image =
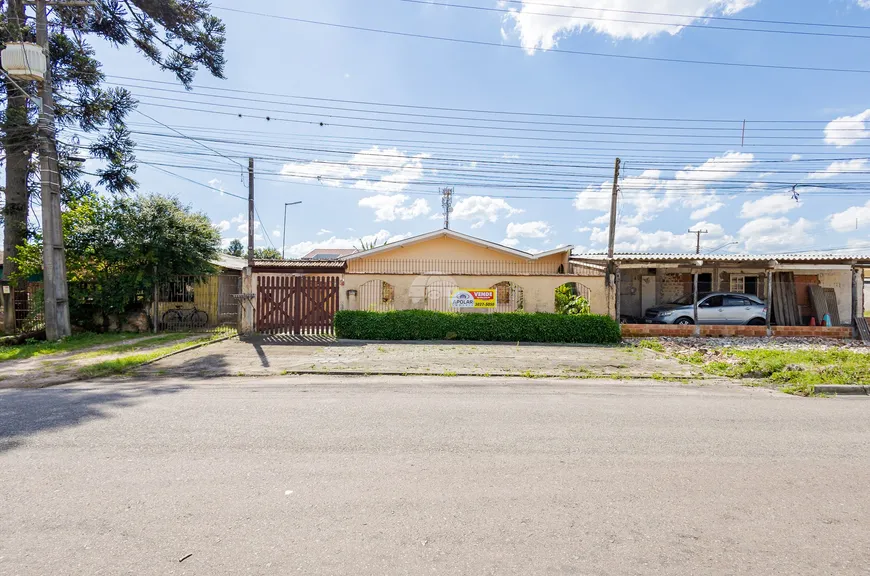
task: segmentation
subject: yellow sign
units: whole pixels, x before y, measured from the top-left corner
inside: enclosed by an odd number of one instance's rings
[[[451,306],[454,308],[497,308],[497,294],[495,289],[458,289],[451,294]]]

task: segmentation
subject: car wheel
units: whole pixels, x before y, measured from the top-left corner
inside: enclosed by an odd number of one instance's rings
[[[755,318],[751,320],[750,320],[748,324],[748,325],[753,326],[762,326],[766,325],[766,320],[759,318]]]
[[[687,317],[683,317],[678,319],[675,323],[675,324],[680,325],[693,325],[694,321],[690,318]]]

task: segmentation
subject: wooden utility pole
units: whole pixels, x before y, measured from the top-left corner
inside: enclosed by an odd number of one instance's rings
[[[248,205],[248,264],[249,268],[253,268],[254,260],[254,245],[255,221],[254,216],[255,212],[254,195],[255,184],[254,163],[254,158],[249,158],[248,172],[249,178]]]
[[[617,214],[618,204],[618,182],[620,173],[621,159],[616,157],[613,182],[609,232],[608,253],[605,283],[607,297],[608,315],[612,309],[616,320],[619,321],[618,310],[619,310],[618,299],[618,295],[615,288],[619,284],[615,281],[616,269],[614,259]]]
[[[696,254],[700,254],[701,250],[700,243],[701,235],[709,233],[707,230],[689,230],[688,233],[695,234],[697,235]]]

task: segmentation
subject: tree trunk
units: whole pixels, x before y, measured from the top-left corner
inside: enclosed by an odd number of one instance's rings
[[[7,107],[4,126],[3,142],[6,158],[5,204],[3,209],[4,223],[4,239],[3,280],[8,280],[18,269],[12,259],[17,256],[19,246],[25,242],[27,234],[27,221],[29,201],[29,193],[27,185],[29,167],[30,151],[32,144],[33,128],[28,119],[26,96],[5,76]],[[24,22],[24,6],[21,0],[9,0],[7,7],[7,21],[11,23]],[[4,325],[6,333],[14,332],[14,305],[11,310],[6,310]],[[24,282],[20,282],[16,288],[24,289]],[[10,306],[13,302],[4,302],[4,306]],[[15,290],[20,294],[26,297],[22,290]]]

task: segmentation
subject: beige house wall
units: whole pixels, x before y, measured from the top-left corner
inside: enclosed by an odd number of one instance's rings
[[[463,261],[488,262],[500,262],[510,264],[533,266],[551,270],[553,274],[557,274],[560,266],[567,270],[569,257],[568,252],[557,253],[534,261],[502,251],[448,237],[440,237],[406,245],[402,245],[367,256],[348,259],[348,272],[362,271],[369,267],[377,268],[379,263],[385,263],[397,261],[416,261],[423,263],[436,261],[449,262]]]
[[[340,295],[340,309],[353,310],[359,309],[358,299],[363,285],[371,281],[382,281],[394,286],[393,307],[398,310],[426,308],[425,298],[427,286],[451,284],[455,283],[456,287],[466,289],[487,289],[506,281],[517,285],[523,288],[524,312],[547,312],[551,313],[555,311],[555,291],[557,287],[570,282],[578,282],[589,289],[591,311],[596,314],[607,314],[607,305],[604,287],[604,277],[583,277],[562,275],[544,276],[471,276],[411,275],[362,274],[344,274]],[[357,297],[353,296],[352,291],[357,291]]]

